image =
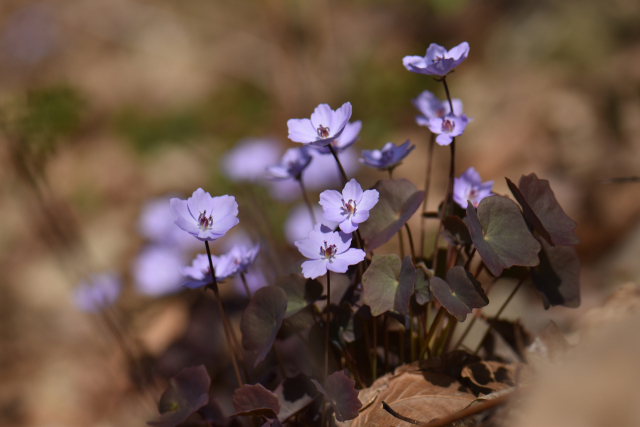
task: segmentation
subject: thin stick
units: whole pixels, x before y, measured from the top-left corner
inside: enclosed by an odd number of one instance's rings
[[[302,174],[300,174],[297,178],[298,181],[306,204],[309,210],[310,215],[312,220],[312,222],[314,225],[317,223],[314,210],[307,193],[302,178]]]
[[[373,338],[373,352],[372,377],[374,382],[377,378],[377,319],[374,315],[373,319],[373,332],[372,330]]]
[[[449,323],[447,327],[447,331],[444,343],[443,344],[441,354],[442,354],[446,353],[453,336],[456,328],[459,322],[455,316],[451,315],[449,315]]]
[[[426,176],[424,193],[424,198],[423,202],[421,219],[420,244],[420,257],[423,258],[424,257],[425,235],[425,221],[426,217],[424,215],[426,211],[430,184],[432,166],[433,154],[433,150],[435,142],[435,134],[431,133],[428,151],[427,169]]]
[[[216,297],[223,324],[226,339],[232,363],[238,384],[241,388],[243,384],[235,357],[234,347],[232,344],[229,331],[229,326],[219,292],[210,250],[208,241],[205,241],[205,245],[208,257],[212,281],[211,287]]]
[[[441,306],[427,334],[420,350],[420,359],[422,359],[432,338],[435,333],[437,327],[445,313],[446,309]]]
[[[413,362],[415,359],[415,349],[416,351],[415,345],[416,343],[414,337],[414,317],[412,307],[410,302],[409,306],[410,326],[410,362]]]
[[[384,366],[385,372],[389,372],[389,350],[388,327],[388,316],[385,312],[384,317],[383,325],[384,359]]]
[[[250,301],[252,298],[252,294],[247,282],[245,276],[244,272],[241,272],[240,275],[243,285],[247,294],[247,296],[249,299]]]
[[[404,259],[405,254],[404,251],[404,245],[402,233],[402,229],[399,229],[397,235],[398,235],[399,245],[400,258],[403,259]]]
[[[411,254],[412,255],[412,259],[416,260],[416,256],[414,244],[410,228],[409,227],[408,223],[405,223],[405,226],[407,233],[409,241]]]
[[[500,316],[507,305],[524,282],[526,276],[521,279],[506,300],[502,305],[498,312],[493,319],[489,327],[480,341],[473,354],[477,354],[484,340],[485,340],[497,321]]]
[[[329,144],[328,147],[335,159],[339,168],[341,175],[343,179],[343,183],[345,184],[349,181],[348,180],[346,173],[339,159],[335,150],[332,145],[333,144]]]
[[[326,381],[328,374],[328,360],[329,344],[330,322],[330,305],[331,307],[330,300],[330,272],[331,271],[327,270],[327,303],[326,307],[327,311],[326,327],[325,334],[325,347],[324,370],[324,377]]]

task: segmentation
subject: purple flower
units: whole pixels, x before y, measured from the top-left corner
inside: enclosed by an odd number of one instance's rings
[[[429,120],[432,118],[442,118],[450,113],[451,109],[448,100],[442,101],[429,91],[426,90],[419,94],[417,98],[411,100],[412,102],[417,109],[423,114],[415,117],[418,125],[425,126],[429,126]],[[454,115],[459,116],[463,113],[463,105],[461,99],[452,99],[453,111]]]
[[[299,179],[303,171],[310,163],[312,159],[307,146],[289,148],[284,154],[279,164],[267,167],[268,174],[268,178],[275,180],[295,179]]]
[[[181,290],[182,277],[180,269],[184,263],[184,259],[182,253],[176,249],[160,246],[149,246],[140,253],[134,262],[133,269],[134,286],[137,292],[145,295],[154,296],[160,296],[177,292]]]
[[[98,312],[105,308],[114,304],[120,295],[122,284],[120,277],[114,273],[104,273],[96,275],[90,275],[90,282],[82,281],[74,291],[73,296],[76,307],[80,310],[93,313]]]
[[[353,265],[362,261],[365,257],[365,252],[360,249],[350,248],[351,240],[350,235],[340,232],[333,232],[325,226],[321,224],[316,224],[314,228],[309,232],[308,237],[297,241],[295,243],[301,253],[310,260],[302,263],[302,269],[304,277],[313,279],[323,275],[329,270],[339,273],[345,273],[349,265]]]
[[[454,178],[453,200],[466,210],[467,204],[467,200],[471,201],[474,206],[477,207],[481,200],[491,195],[493,181],[481,182],[481,178],[477,171],[472,167],[470,167],[458,178]]]
[[[454,137],[461,135],[466,127],[469,121],[465,114],[458,116],[451,114],[449,114],[441,118],[436,117],[429,120],[429,128],[432,133],[439,135],[436,137],[436,141],[440,146],[449,145]]]
[[[341,135],[352,114],[352,106],[348,101],[335,111],[330,108],[328,104],[322,104],[318,105],[312,114],[310,119],[290,119],[287,123],[289,132],[288,136],[292,141],[317,146],[325,146]]]
[[[362,127],[362,122],[359,120],[352,123],[347,123],[341,135],[330,143],[336,153],[340,153],[342,152],[354,144],[359,138],[359,133]],[[314,146],[320,153],[325,154],[330,154],[331,152],[328,146],[329,145],[320,147]]]
[[[362,150],[362,156],[359,161],[368,166],[379,169],[390,169],[395,167],[415,148],[415,144],[410,146],[410,142],[408,139],[406,142],[399,146],[389,142],[383,146],[382,150]]]
[[[265,174],[265,168],[278,162],[282,147],[282,143],[275,139],[266,138],[260,139],[248,138],[240,141],[228,152],[221,159],[220,164],[221,168],[227,177],[233,181],[237,182],[246,181],[254,182],[262,180]]]
[[[147,202],[143,207],[139,218],[138,229],[141,235],[154,243],[169,246],[176,246],[185,250],[189,250],[202,247],[198,239],[191,235],[183,232],[175,223],[169,204],[170,197],[162,197]]]
[[[307,237],[309,232],[315,226],[310,215],[309,210],[306,204],[298,204],[292,208],[288,215],[284,225],[284,234],[287,241],[293,246],[297,240]],[[329,221],[323,218],[323,211],[321,207],[314,203],[313,207],[316,220],[318,220],[330,229],[334,231],[338,224],[337,222]]]
[[[230,258],[236,266],[234,275],[237,274],[246,272],[251,264],[253,264],[260,251],[260,245],[258,242],[254,247],[248,248],[243,245],[236,245],[227,253],[223,256]]]
[[[183,284],[183,286],[193,289],[207,285],[211,283],[211,271],[207,254],[197,254],[190,266],[185,266],[180,268],[182,275],[188,279]],[[221,281],[235,273],[236,266],[231,259],[212,255],[212,263],[214,267],[217,281]]]
[[[448,51],[443,47],[434,43],[429,46],[424,57],[416,56],[404,56],[403,63],[406,69],[413,72],[423,74],[439,76],[445,76],[461,63],[467,57],[469,50],[469,43],[464,42]]]
[[[229,230],[239,223],[238,216],[238,205],[233,196],[224,195],[224,196],[213,197],[201,188],[198,188],[188,200],[184,200],[176,198],[171,198],[170,203],[171,212],[175,220],[175,224],[200,240],[205,241],[215,240],[221,237]]]
[[[378,191],[374,189],[363,191],[361,186],[355,179],[351,179],[345,186],[342,193],[335,190],[326,190],[320,194],[320,203],[324,210],[323,218],[330,221],[338,222],[341,230],[346,233],[352,233],[358,228],[358,224],[367,220],[369,216],[369,210],[373,208],[377,203],[379,199],[379,195]]]

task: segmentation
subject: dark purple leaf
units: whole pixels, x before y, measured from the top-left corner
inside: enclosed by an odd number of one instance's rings
[[[576,252],[574,248],[570,246],[558,246],[552,247],[545,241],[541,239],[542,249],[540,253],[540,264],[530,269],[533,282],[540,293],[542,297],[545,308],[552,306],[560,305],[574,308],[580,306],[580,286],[579,281],[580,263]]]
[[[494,195],[481,200],[477,211],[470,202],[468,202],[467,215],[471,237],[478,253],[491,273],[499,277],[503,270],[515,265],[524,266],[536,266],[539,262],[538,256],[541,246],[528,229],[518,205],[511,200],[505,197]]]
[[[461,322],[465,321],[467,314],[471,313],[472,309],[486,306],[489,301],[484,292],[479,282],[473,276],[461,266],[454,266],[446,273],[446,281],[434,276],[430,281],[431,290],[436,298],[449,313],[453,315]]]
[[[343,371],[338,371],[328,376],[323,387],[320,383],[315,380],[311,380],[315,385],[319,392],[323,394],[334,410],[335,414],[336,420],[340,422],[351,420],[357,417],[362,404],[358,398],[358,390],[355,389],[355,381],[348,378]]]
[[[468,227],[460,217],[456,216],[447,216],[443,221],[444,230],[442,231],[441,236],[449,243],[455,246],[471,244],[472,242]]]
[[[421,268],[417,268],[416,271],[415,285],[414,283],[416,301],[419,305],[423,305],[431,300],[432,297],[430,288],[429,287],[429,280],[434,277],[434,271],[428,269],[428,274]]]
[[[266,356],[270,350],[273,344],[286,312],[287,306],[287,295],[283,289],[275,285],[271,285],[258,289],[251,300],[244,312],[240,323],[240,327],[242,334],[242,345],[245,350],[254,352],[257,356],[254,365],[255,368]]]
[[[379,202],[371,209],[369,218],[359,226],[361,233],[367,244],[367,249],[372,250],[389,241],[406,223],[421,205],[424,197],[424,192],[419,190],[409,181],[405,179],[385,179],[377,182],[373,188],[379,192]]]
[[[282,288],[285,292],[288,300],[285,317],[285,319],[295,314],[320,298],[323,292],[323,285],[318,281],[314,279],[306,279],[301,273],[294,273],[276,278],[276,285]]]
[[[236,413],[232,416],[263,416],[271,419],[275,419],[280,411],[280,403],[277,395],[263,387],[261,384],[251,385],[245,384],[234,391],[232,400]]]
[[[542,237],[551,245],[569,246],[579,244],[579,240],[574,233],[577,224],[567,216],[557,201],[553,192],[550,187],[548,180],[540,179],[533,173],[529,175],[521,177],[517,187],[507,178],[508,186],[516,199],[522,207],[525,218]]]
[[[313,384],[304,374],[298,374],[296,377],[286,378],[274,391],[279,400],[281,408],[277,418],[284,423],[288,419],[310,404],[317,393]]]
[[[372,315],[376,316],[388,311],[394,310],[404,315],[408,313],[408,305],[414,290],[415,270],[410,256],[406,256],[402,262],[398,256],[394,254],[388,255],[374,255],[371,264],[362,276],[364,302],[371,308]]]
[[[173,427],[185,421],[189,416],[208,403],[209,399],[208,393],[211,381],[206,369],[203,364],[201,366],[185,368],[177,375],[169,380],[168,387],[162,395],[158,407],[161,415],[158,420],[148,422],[147,425],[162,427]]]

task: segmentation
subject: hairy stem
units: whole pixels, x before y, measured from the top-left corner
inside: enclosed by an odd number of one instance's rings
[[[205,245],[208,257],[212,281],[211,287],[215,295],[223,323],[223,326],[231,360],[239,387],[242,387],[243,384],[235,357],[234,347],[231,341],[229,325],[219,292],[210,250],[208,241],[205,241]]]

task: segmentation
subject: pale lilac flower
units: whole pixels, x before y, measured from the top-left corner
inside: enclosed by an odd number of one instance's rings
[[[383,146],[382,150],[362,150],[362,156],[359,161],[368,166],[382,170],[385,169],[391,169],[397,166],[415,147],[415,145],[410,145],[409,139],[406,142],[399,146],[397,146],[391,142],[389,142]]]
[[[315,225],[311,218],[309,210],[306,204],[302,203],[293,207],[286,218],[284,226],[284,231],[285,239],[293,246],[297,240],[307,237],[310,230],[312,230]],[[323,218],[323,210],[319,205],[315,204],[313,206],[315,218],[330,229],[335,231],[339,222],[329,221]]]
[[[436,142],[442,146],[451,144],[453,138],[462,134],[468,123],[468,119],[464,113],[460,117],[452,114],[448,114],[442,118],[431,118],[429,121],[429,128],[431,132],[438,135],[436,138]]]
[[[267,167],[268,174],[267,177],[273,180],[300,179],[303,170],[310,164],[312,157],[307,146],[289,148],[284,154],[282,158],[278,164]]]
[[[468,204],[467,201],[471,201],[474,206],[477,207],[481,200],[491,195],[493,181],[481,182],[481,178],[478,172],[473,167],[469,167],[459,178],[454,178],[453,200],[463,208],[466,208]]]
[[[193,259],[191,266],[185,266],[180,268],[181,273],[188,280],[181,285],[193,289],[207,285],[212,283],[210,266],[207,254],[199,254]],[[237,266],[232,258],[224,256],[212,256],[212,263],[214,267],[217,281],[222,281],[233,275],[237,272]]]
[[[234,274],[244,273],[248,270],[249,266],[253,264],[257,257],[259,253],[260,249],[260,243],[258,243],[250,248],[243,245],[236,245],[228,252],[223,256],[229,257],[233,262],[236,266],[235,272]]]
[[[358,121],[352,122],[347,123],[341,135],[330,143],[336,153],[340,153],[342,152],[354,144],[359,138],[359,133],[362,127],[362,123],[359,119]],[[317,150],[323,154],[331,154],[331,152],[328,145],[320,147],[314,146]]]
[[[138,293],[150,296],[160,296],[177,292],[181,290],[182,278],[180,270],[185,261],[182,252],[172,248],[160,246],[149,246],[140,253],[134,262],[133,269],[134,287]]]
[[[283,146],[279,140],[270,138],[248,138],[240,141],[228,152],[221,159],[220,166],[226,176],[233,181],[238,182],[244,181],[255,182],[261,181],[265,175],[265,168],[278,162]]]
[[[339,226],[342,231],[346,233],[352,233],[358,228],[358,224],[367,220],[369,216],[369,212],[377,203],[379,199],[379,192],[374,189],[367,190],[363,192],[361,185],[355,179],[351,179],[345,186],[342,193],[335,190],[326,190],[320,194],[320,203],[324,210],[323,218],[327,220],[339,222]]]
[[[352,106],[348,101],[335,111],[330,108],[328,104],[322,104],[318,105],[312,114],[310,119],[290,119],[287,123],[289,132],[288,136],[292,141],[317,146],[325,146],[341,135],[352,114]]]
[[[438,76],[445,76],[461,63],[467,57],[469,50],[469,44],[464,42],[448,51],[443,47],[434,43],[429,46],[424,57],[416,56],[404,56],[403,63],[407,70],[417,73]]]
[[[170,203],[171,212],[175,220],[175,224],[200,240],[205,241],[215,240],[221,237],[229,230],[239,223],[238,216],[238,205],[234,197],[228,195],[213,197],[201,188],[198,188],[188,200],[184,200],[176,198],[171,198]]]
[[[174,219],[169,206],[170,197],[162,197],[147,202],[143,207],[139,218],[138,227],[139,233],[144,237],[154,243],[169,246],[174,246],[186,250],[190,250],[201,247],[201,242],[192,235],[186,233],[179,227],[175,224]]]
[[[103,274],[91,275],[89,282],[82,280],[73,293],[74,303],[78,309],[87,312],[95,313],[100,311],[105,308],[114,304],[120,295],[122,284],[121,278],[116,273],[101,273]]]
[[[417,98],[412,99],[412,104],[423,114],[417,116],[415,118],[418,125],[425,126],[429,126],[429,120],[432,118],[442,118],[452,112],[448,100],[442,101],[431,92],[426,90],[419,94]],[[453,98],[452,101],[454,115],[459,116],[463,113],[463,105],[461,100]]]
[[[326,274],[328,270],[340,273],[345,273],[349,265],[353,265],[363,261],[366,255],[364,251],[360,249],[350,248],[351,240],[350,235],[340,232],[333,232],[325,226],[321,224],[316,224],[314,228],[309,232],[308,237],[297,241],[295,243],[301,253],[311,260],[301,263],[302,270],[304,277],[313,279]]]

